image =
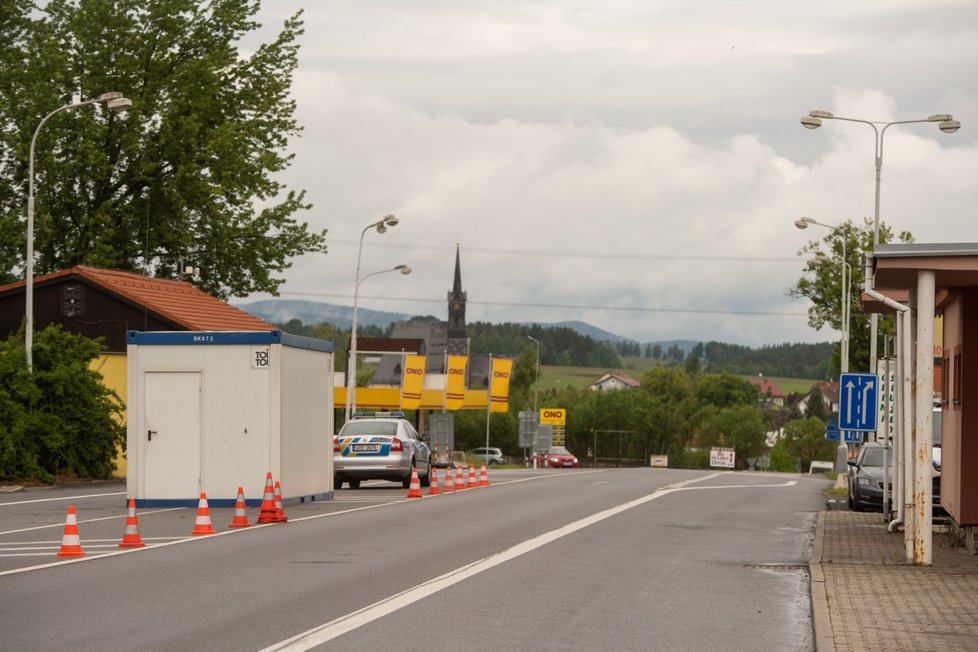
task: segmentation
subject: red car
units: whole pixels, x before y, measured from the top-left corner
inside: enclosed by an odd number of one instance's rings
[[[578,459],[565,448],[561,447],[552,447],[549,452],[543,453],[536,453],[533,457],[533,461],[539,466],[547,466],[555,468],[578,468]]]

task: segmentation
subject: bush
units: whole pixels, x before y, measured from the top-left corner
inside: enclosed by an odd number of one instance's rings
[[[770,451],[769,458],[769,470],[776,472],[798,472],[798,468],[795,459],[790,452],[780,444],[779,444]]]
[[[117,394],[102,383],[102,375],[89,367],[101,351],[101,342],[64,332],[60,326],[54,324],[35,334],[32,373],[27,370],[23,326],[16,335],[0,343],[0,412],[4,417],[0,422],[0,479],[50,482],[57,476],[75,476],[88,479],[107,479],[114,469],[113,459],[117,450],[125,445],[125,428],[122,424],[123,405]]]
[[[669,454],[669,468],[709,468],[710,458],[710,454],[709,450],[703,449],[679,449],[679,450]]]

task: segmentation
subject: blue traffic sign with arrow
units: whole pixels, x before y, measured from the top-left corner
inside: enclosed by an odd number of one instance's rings
[[[874,374],[847,373],[840,375],[839,417],[839,429],[843,431],[876,431],[877,419],[877,399],[878,377]]]

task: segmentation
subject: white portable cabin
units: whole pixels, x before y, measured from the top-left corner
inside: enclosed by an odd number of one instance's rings
[[[275,330],[248,332],[128,332],[128,361],[127,492],[141,506],[195,506],[204,491],[211,506],[233,505],[240,485],[250,506],[260,505],[268,473],[280,484],[284,504],[332,498],[333,368],[333,342],[291,335]]]

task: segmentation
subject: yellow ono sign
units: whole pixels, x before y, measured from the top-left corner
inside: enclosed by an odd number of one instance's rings
[[[562,408],[542,408],[540,414],[540,423],[550,425],[560,425],[562,426],[566,424],[566,410]]]

